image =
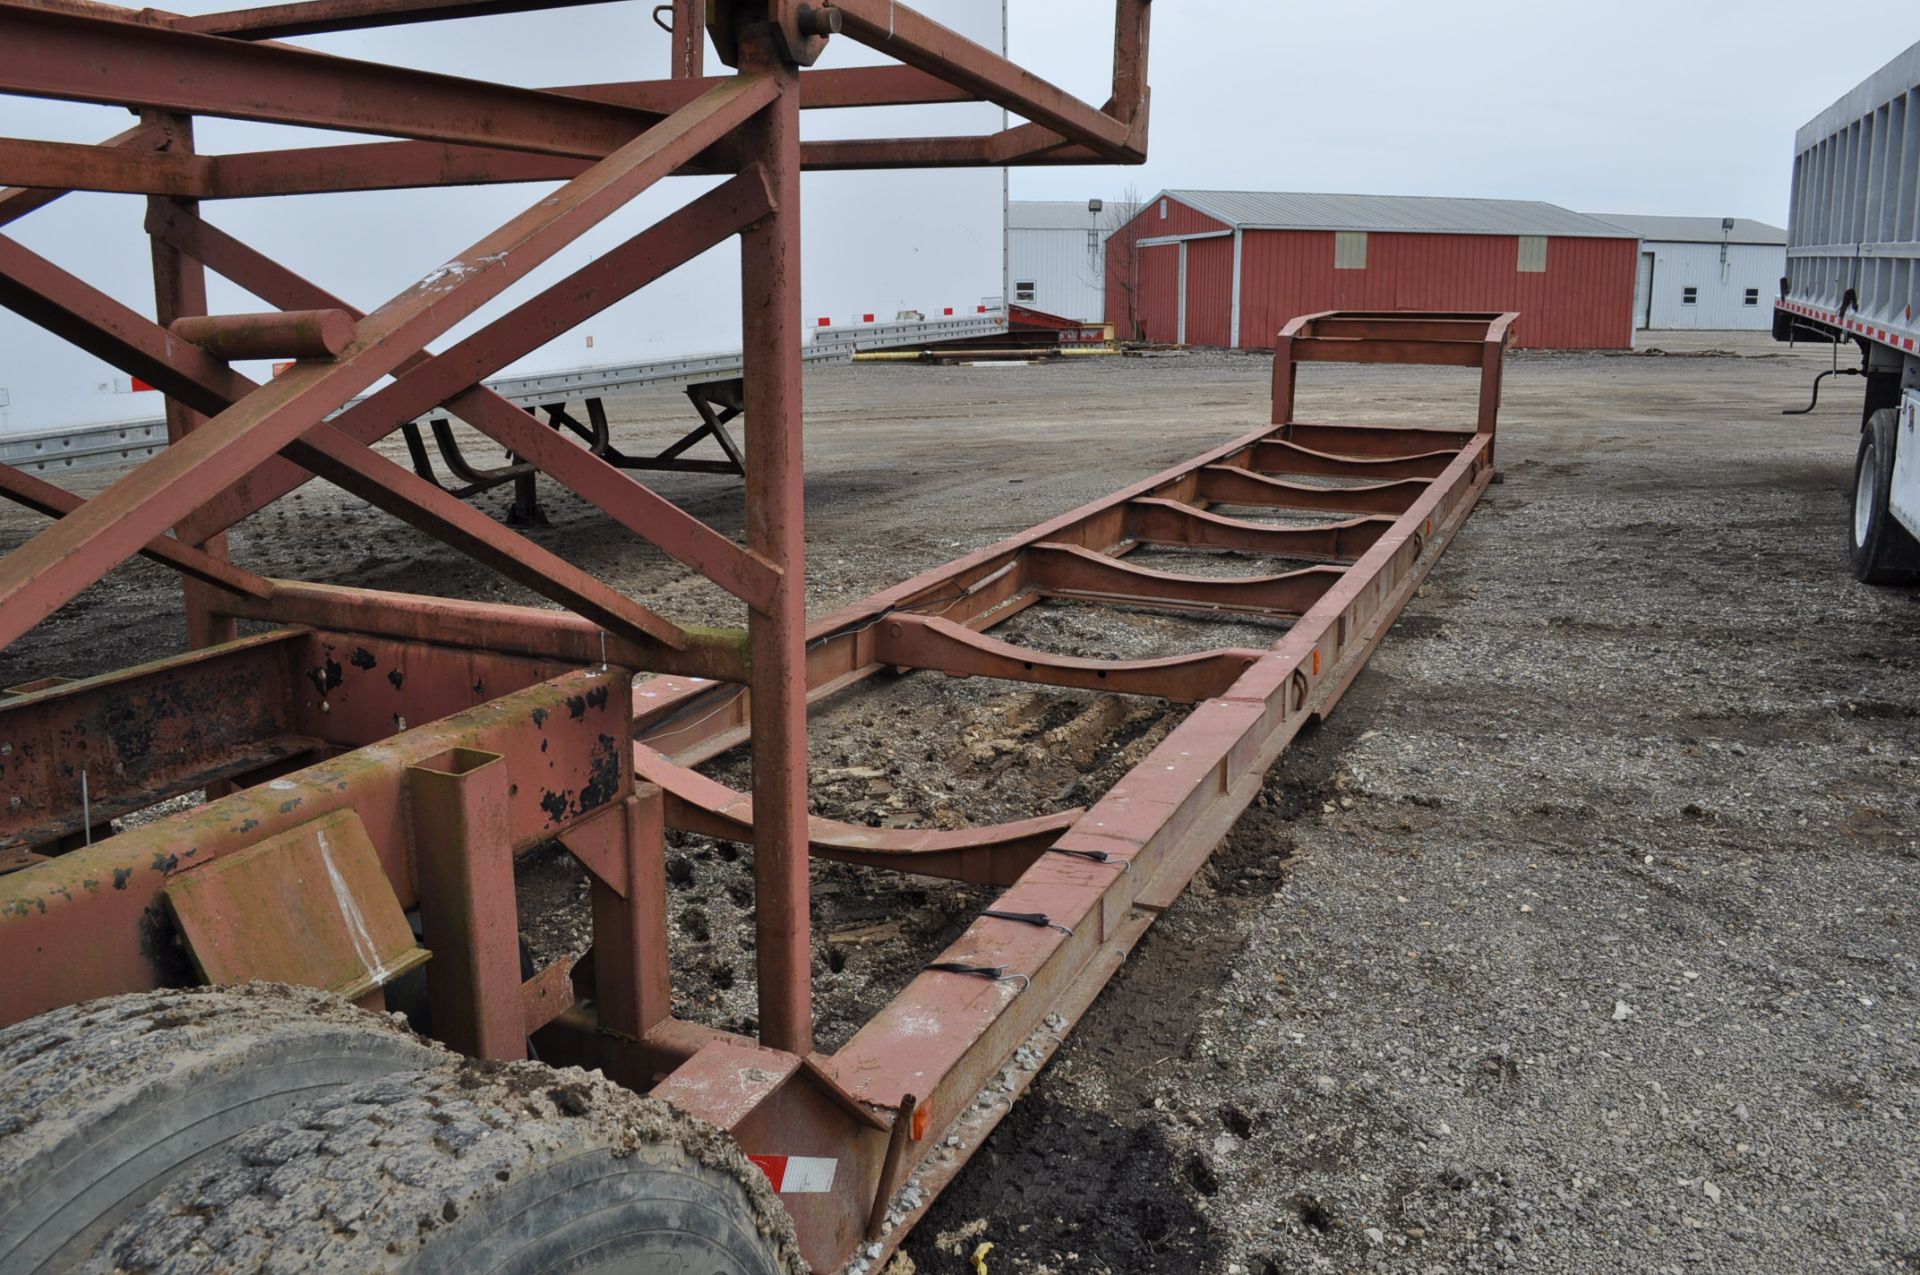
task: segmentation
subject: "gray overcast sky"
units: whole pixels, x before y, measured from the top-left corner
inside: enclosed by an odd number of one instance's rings
[[[1604,3],[1545,0],[1159,0],[1154,9],[1152,158],[1144,167],[1015,169],[1008,182],[1014,198],[1118,199],[1129,186],[1358,192],[1542,199],[1587,212],[1734,215],[1784,223],[1794,130],[1920,36],[1920,5],[1901,0],[1866,23],[1812,16],[1804,0],[1614,0]],[[820,174],[807,178],[806,314],[845,321],[865,312],[964,307],[1001,291],[998,172]],[[374,306],[543,194],[536,186],[210,203],[206,215],[365,307]],[[646,0],[338,35],[306,41],[329,52],[533,85],[663,76],[667,38],[648,22]],[[738,347],[737,272],[730,250],[717,250],[518,364],[516,371],[653,358]],[[155,415],[153,395],[125,394],[125,377],[11,315],[0,311],[0,385],[12,394],[0,422],[13,431]],[[149,314],[151,289],[136,197],[76,195],[13,226],[7,232]],[[1113,0],[1010,0],[1009,32],[1014,58],[1095,103],[1108,95]],[[809,113],[810,136],[987,131],[1000,113],[980,106]],[[705,188],[691,179],[650,192],[460,329],[457,336]],[[0,96],[0,133],[93,142],[126,126],[126,112]],[[340,136],[208,120],[199,134],[208,151],[311,144]],[[998,35],[999,0],[919,0],[928,12],[986,41]],[[258,304],[216,282],[215,309],[252,309]],[[842,38],[825,64],[876,60]],[[233,7],[245,0],[173,0],[177,12]]]
[[[1583,211],[1754,217],[1784,225],[1794,132],[1799,126],[1920,37],[1920,6],[1908,0],[1873,8],[1871,19],[1794,0],[1336,0],[1162,0],[1154,6],[1152,139],[1149,163],[1135,170],[1016,169],[1011,182],[1015,198],[1111,197],[1131,181],[1146,195],[1165,187],[1538,198]],[[1100,92],[1107,56],[1096,26],[1113,6],[1093,0],[1012,0],[1011,45],[1085,95]]]

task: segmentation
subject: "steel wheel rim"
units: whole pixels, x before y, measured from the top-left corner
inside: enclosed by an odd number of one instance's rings
[[[1857,474],[1853,506],[1853,525],[1854,543],[1856,547],[1864,547],[1870,533],[1873,511],[1873,490],[1878,467],[1877,456],[1877,446],[1872,442],[1868,442],[1863,450]]]

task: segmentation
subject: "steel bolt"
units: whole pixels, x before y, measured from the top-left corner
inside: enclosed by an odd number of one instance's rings
[[[842,16],[837,10],[813,5],[801,5],[797,11],[798,26],[803,35],[813,37],[825,37],[839,34],[842,29]]]

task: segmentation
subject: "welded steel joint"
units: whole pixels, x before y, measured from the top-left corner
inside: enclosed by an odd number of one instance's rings
[[[708,0],[707,28],[722,61],[730,67],[739,67],[739,30],[751,22],[771,21],[787,58],[795,65],[806,67],[814,65],[824,51],[829,37],[841,31],[841,16],[830,7],[807,0]]]

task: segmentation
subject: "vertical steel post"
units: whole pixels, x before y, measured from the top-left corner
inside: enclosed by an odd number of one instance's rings
[[[1134,124],[1147,96],[1146,66],[1151,14],[1150,0],[1117,0],[1116,15],[1111,111],[1114,117],[1130,125]]]
[[[757,973],[761,1040],[768,1046],[804,1055],[811,1050],[811,1006],[805,649],[805,567],[803,525],[799,80],[771,23],[757,22],[739,27],[740,70],[776,77],[781,95],[741,130],[741,160],[765,168],[773,192],[774,212],[742,234],[744,380],[746,411],[754,426],[747,431],[747,544],[782,571],[768,606],[749,615],[755,850]]]
[[[1502,394],[1502,381],[1506,340],[1504,329],[1497,339],[1489,339],[1483,343],[1481,372],[1476,432],[1488,436],[1485,457],[1489,464],[1493,464],[1496,427]]]
[[[166,328],[179,318],[205,316],[208,312],[205,265],[157,238],[150,239],[157,323]],[[214,614],[205,586],[189,578],[183,580],[184,604],[190,647],[200,648],[231,640],[238,634],[234,619]],[[152,112],[145,114],[144,123],[158,128],[164,138],[160,148],[176,154],[191,154],[194,148],[193,117]],[[205,416],[168,396],[165,409],[169,442],[176,442],[204,421]],[[198,217],[198,201],[155,197],[148,198],[150,210],[166,204],[187,215]],[[224,532],[196,546],[222,562],[228,559],[227,538]]]
[[[1297,381],[1297,365],[1294,360],[1292,348],[1294,337],[1284,330],[1277,338],[1272,373],[1272,401],[1271,424],[1280,425],[1292,424]]]
[[[672,8],[672,63],[670,74],[673,79],[703,77],[706,39],[706,16],[707,0],[674,0]]]
[[[600,1027],[636,1039],[672,1014],[665,864],[664,798],[658,786],[636,783],[634,792],[624,802],[620,853],[624,854],[627,888],[625,897],[595,877],[591,897],[595,997]]]
[[[506,765],[501,754],[460,748],[406,768],[412,835],[425,945],[434,954],[426,969],[434,1035],[460,1053],[505,1061],[525,1058],[525,1029]]]

